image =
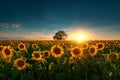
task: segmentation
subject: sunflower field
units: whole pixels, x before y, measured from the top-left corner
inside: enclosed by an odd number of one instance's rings
[[[120,40],[92,40],[79,42],[77,41],[57,41],[51,40],[37,41],[33,41],[11,40],[6,40],[2,41],[1,39],[0,44],[0,80],[119,80],[120,78]]]

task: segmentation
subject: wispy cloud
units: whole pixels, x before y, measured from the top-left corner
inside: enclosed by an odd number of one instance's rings
[[[46,35],[48,34],[36,33],[31,33],[29,34],[0,34],[0,39],[3,40],[7,40],[5,39],[10,40],[8,39],[12,40],[10,39],[15,40],[22,40],[20,39],[25,40],[52,40],[52,36],[54,36],[50,34]]]
[[[16,24],[6,23],[0,23],[0,28],[16,28],[17,29],[21,27],[21,25],[20,24]]]

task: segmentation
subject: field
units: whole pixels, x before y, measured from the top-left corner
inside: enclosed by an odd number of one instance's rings
[[[33,41],[11,40],[2,41],[2,39],[0,42],[0,80],[119,80],[120,78],[120,40],[93,40],[80,42],[76,41],[53,41],[55,40],[47,41]]]

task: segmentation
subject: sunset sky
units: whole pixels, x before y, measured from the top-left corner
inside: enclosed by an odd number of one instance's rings
[[[48,39],[52,40],[55,33],[60,30],[64,30],[68,35],[68,40],[70,40],[74,39],[74,36],[80,34],[81,34],[85,35],[86,39],[93,39],[91,40],[100,39],[120,39],[120,0],[0,0],[0,40],[50,40]]]

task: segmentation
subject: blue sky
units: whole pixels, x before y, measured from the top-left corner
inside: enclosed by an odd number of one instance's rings
[[[118,0],[0,0],[0,38],[1,40],[8,39],[17,39],[17,40],[21,39],[25,40],[27,39],[34,40],[47,40],[52,39],[52,38],[56,32],[60,30],[64,30],[68,35],[68,39],[73,39],[73,36],[78,34],[81,33],[86,35],[87,37],[87,39],[120,39],[120,1]]]

